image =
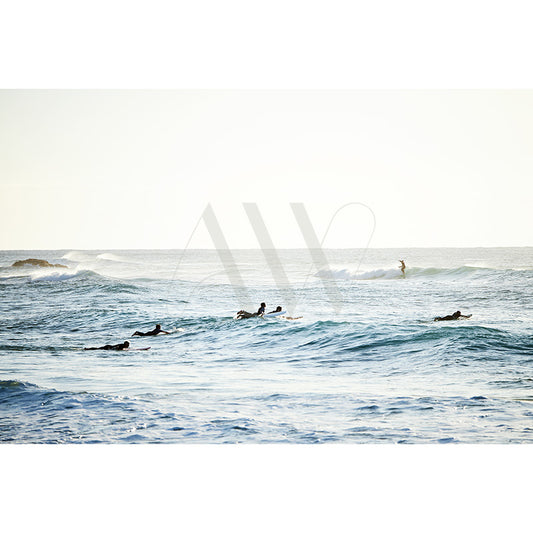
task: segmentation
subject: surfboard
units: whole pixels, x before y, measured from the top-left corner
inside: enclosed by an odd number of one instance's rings
[[[282,312],[277,312],[265,314],[261,315],[261,316],[253,314],[253,315],[249,317],[245,316],[235,315],[233,318],[237,320],[245,319],[250,318],[266,318],[275,317],[286,314],[286,311],[280,311]]]
[[[279,316],[286,314],[286,311],[279,311],[281,312],[268,313],[263,315],[263,318],[267,318]]]

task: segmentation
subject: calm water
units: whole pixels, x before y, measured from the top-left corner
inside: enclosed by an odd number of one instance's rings
[[[261,251],[234,251],[246,290],[232,286],[215,251],[46,251],[3,251],[0,259],[0,441],[20,443],[239,443],[323,443],[533,443],[533,248],[480,249],[337,250],[328,250],[329,268],[315,267],[307,251],[289,250],[279,252],[289,283],[278,288]],[[263,300],[270,311],[280,304],[301,320],[267,319],[233,320],[236,311],[244,307],[254,312]],[[133,348],[152,347],[147,351],[83,351],[83,347],[118,343],[130,339]],[[33,257],[67,265],[69,269],[10,266],[14,261]],[[151,330],[157,322],[172,334],[146,338],[130,337],[135,330]],[[473,317],[455,322],[433,322],[433,317],[460,311]],[[404,258],[408,268],[403,279],[396,260]]]

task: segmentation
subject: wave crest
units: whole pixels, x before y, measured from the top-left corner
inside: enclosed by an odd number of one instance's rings
[[[80,263],[94,260],[95,258],[86,253],[77,251],[70,251],[63,255],[61,259],[66,259],[71,261]]]
[[[369,280],[415,278],[438,277],[459,277],[488,274],[502,272],[498,270],[484,267],[477,267],[465,265],[459,267],[451,268],[427,267],[410,267],[406,268],[404,277],[398,268],[378,269],[367,271],[360,271],[356,269],[342,268],[322,269],[314,275],[323,279],[350,280]]]
[[[48,271],[44,273],[40,271],[34,272],[29,274],[31,281],[61,281],[71,279],[77,276],[86,271],[82,271],[75,269],[67,269],[67,271],[62,269],[60,270]]]
[[[107,253],[98,254],[96,257],[97,260],[101,260],[113,262],[128,263],[136,263],[130,259],[112,253],[106,252]]]

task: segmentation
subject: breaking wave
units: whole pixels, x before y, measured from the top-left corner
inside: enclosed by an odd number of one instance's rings
[[[98,254],[96,257],[97,260],[102,260],[114,262],[127,263],[136,263],[130,259],[111,253],[101,253],[103,254]]]
[[[78,276],[83,273],[87,272],[86,270],[70,269],[58,269],[53,271],[49,270],[45,272],[40,271],[34,272],[29,274],[29,278],[33,281],[62,281],[71,279]]]
[[[75,262],[82,262],[91,261],[95,259],[95,257],[90,255],[87,253],[76,251],[70,251],[62,256],[62,259],[66,259]]]
[[[378,269],[367,271],[360,271],[356,269],[342,268],[322,269],[314,275],[323,279],[350,280],[381,280],[411,278],[444,277],[452,278],[457,277],[481,276],[489,274],[498,274],[506,271],[483,267],[477,267],[465,265],[459,267],[453,268],[423,267],[409,267],[405,269],[405,277],[398,268]],[[517,272],[515,270],[510,272]]]
[[[19,270],[8,268],[1,269],[0,276],[0,282],[6,282],[19,280],[33,282],[58,282],[76,279],[106,279],[106,277],[88,268],[74,267],[76,268],[41,268],[29,270],[21,273]]]

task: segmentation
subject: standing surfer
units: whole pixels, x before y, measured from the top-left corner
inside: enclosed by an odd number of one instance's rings
[[[400,266],[398,267],[401,271],[404,278],[405,276],[405,270],[406,266],[404,260],[399,260],[400,264]]]

